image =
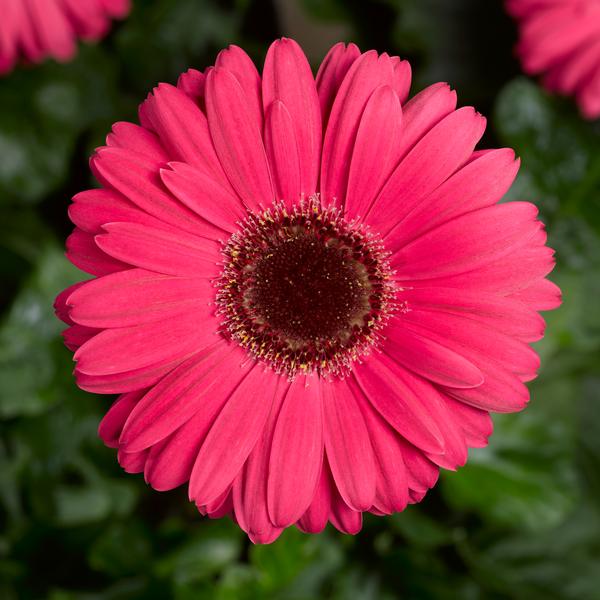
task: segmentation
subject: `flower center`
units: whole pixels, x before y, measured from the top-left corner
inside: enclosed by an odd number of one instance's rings
[[[316,196],[290,210],[279,204],[261,213],[250,213],[237,233],[232,236],[224,248],[224,269],[218,281],[217,304],[225,328],[230,336],[254,356],[267,362],[279,373],[285,373],[292,379],[298,372],[344,375],[354,360],[368,353],[379,339],[379,332],[393,311],[394,289],[386,253],[380,240],[360,225],[346,222],[336,209],[322,207]]]

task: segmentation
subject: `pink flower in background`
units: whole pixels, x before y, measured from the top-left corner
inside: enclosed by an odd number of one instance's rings
[[[562,94],[575,96],[584,116],[591,119],[600,117],[600,2],[596,0],[507,0],[507,10],[519,21],[520,39],[517,50],[525,72],[532,75],[543,74],[543,84],[548,90]]]
[[[20,58],[36,64],[49,57],[62,62],[72,59],[77,51],[77,39],[97,40],[107,33],[111,19],[124,17],[130,11],[130,0],[0,0],[0,75],[11,71]]]
[[[545,278],[555,264],[534,205],[523,202],[499,203],[519,168],[511,149],[474,150],[485,130],[485,119],[470,107],[456,109],[456,94],[444,83],[432,85],[408,100],[411,72],[407,61],[338,44],[326,56],[315,79],[299,45],[284,38],[270,47],[261,76],[248,56],[234,45],[219,54],[214,68],[182,74],[176,87],[161,83],[140,107],[140,125],[119,122],[90,162],[101,187],[77,194],[68,214],[77,227],[66,243],[69,260],[94,277],[62,292],[55,303],[59,317],[71,326],[63,334],[75,360],[78,386],[93,393],[120,394],[98,429],[127,472],[142,472],[152,488],[166,491],[188,482],[190,499],[210,518],[230,514],[255,542],[271,542],[290,524],[314,534],[329,522],[345,533],[360,531],[363,511],[389,515],[421,500],[437,480],[439,468],[454,469],[466,463],[468,447],[484,447],[493,428],[489,413],[520,411],[530,399],[524,382],[535,378],[540,359],[528,344],[543,337],[544,322],[537,312],[559,306],[560,290]]]

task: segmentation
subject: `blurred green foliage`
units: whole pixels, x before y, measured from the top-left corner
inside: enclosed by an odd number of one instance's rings
[[[179,71],[212,63],[217,50],[231,41],[246,46],[259,61],[277,30],[275,4],[265,0],[137,0],[134,13],[97,47],[84,46],[72,64],[22,68],[0,81],[0,351],[0,599],[45,599],[54,600],[322,598],[347,599],[547,599],[585,600],[599,597],[600,583],[600,263],[600,132],[597,124],[582,121],[570,101],[552,98],[520,74],[512,55],[514,29],[498,1],[462,0],[298,1],[313,19],[346,23],[356,41],[411,58],[418,88],[441,78],[458,88],[461,103],[474,103],[492,119],[485,145],[512,145],[524,162],[510,197],[536,201],[548,226],[550,244],[557,249],[558,266],[553,277],[564,290],[564,307],[548,316],[547,337],[537,345],[544,362],[541,376],[532,386],[532,404],[523,414],[497,416],[490,447],[471,452],[470,463],[458,473],[444,473],[439,486],[420,504],[390,518],[367,517],[362,534],[349,538],[330,529],[316,537],[289,530],[273,546],[252,546],[233,523],[206,521],[188,504],[184,489],[162,494],[149,491],[139,476],[124,475],[118,468],[113,451],[103,447],[96,435],[97,424],[111,400],[79,392],[71,379],[71,354],[63,348],[51,306],[55,293],[80,277],[64,258],[61,244],[70,227],[65,214],[70,195],[92,184],[85,161],[115,120],[134,119],[137,105],[156,81],[175,81]]]

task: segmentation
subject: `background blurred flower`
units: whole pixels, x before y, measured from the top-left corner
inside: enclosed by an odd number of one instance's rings
[[[100,39],[110,29],[110,19],[124,17],[130,11],[130,0],[0,0],[0,75],[11,71],[19,59],[35,63],[40,62],[49,57],[61,62],[70,61],[76,53],[78,38],[91,41]]]
[[[584,116],[591,119],[600,116],[600,3],[596,0],[507,0],[507,9],[519,21],[520,39],[517,50],[525,72],[532,75],[542,74],[544,86],[551,91],[562,94],[575,96]]]
[[[525,202],[499,204],[519,169],[512,150],[474,150],[485,129],[485,120],[471,108],[456,109],[456,94],[445,84],[432,84],[407,102],[412,72],[407,62],[372,51],[362,54],[354,44],[333,46],[315,78],[298,44],[285,38],[271,45],[261,77],[249,57],[235,45],[219,54],[214,68],[183,73],[177,87],[161,83],[140,107],[140,125],[119,122],[90,163],[102,188],[77,194],[68,214],[77,227],[67,242],[69,260],[97,278],[68,288],[56,300],[58,316],[70,325],[64,340],[75,353],[77,383],[89,392],[122,394],[101,423],[100,434],[108,445],[119,448],[119,461],[128,472],[142,472],[153,487],[166,491],[189,481],[189,494],[201,511],[215,518],[230,513],[255,542],[271,542],[290,524],[312,533],[322,530],[329,519],[342,532],[357,533],[364,511],[388,515],[420,500],[437,479],[439,466],[453,470],[467,462],[467,447],[484,447],[492,428],[489,413],[522,410],[530,397],[523,383],[535,378],[540,360],[528,344],[543,337],[544,322],[535,311],[553,309],[561,302],[558,288],[544,278],[555,264],[535,207]]]

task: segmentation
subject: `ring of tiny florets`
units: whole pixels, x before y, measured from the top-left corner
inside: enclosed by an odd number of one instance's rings
[[[322,206],[319,196],[315,195],[290,207],[279,201],[261,212],[250,212],[239,228],[222,247],[223,265],[221,276],[215,280],[217,313],[222,319],[222,332],[245,349],[255,358],[266,363],[276,372],[292,379],[299,374],[343,377],[351,370],[352,364],[372,352],[382,341],[382,331],[396,309],[396,288],[387,252],[380,238],[361,223],[345,220],[338,208]]]

